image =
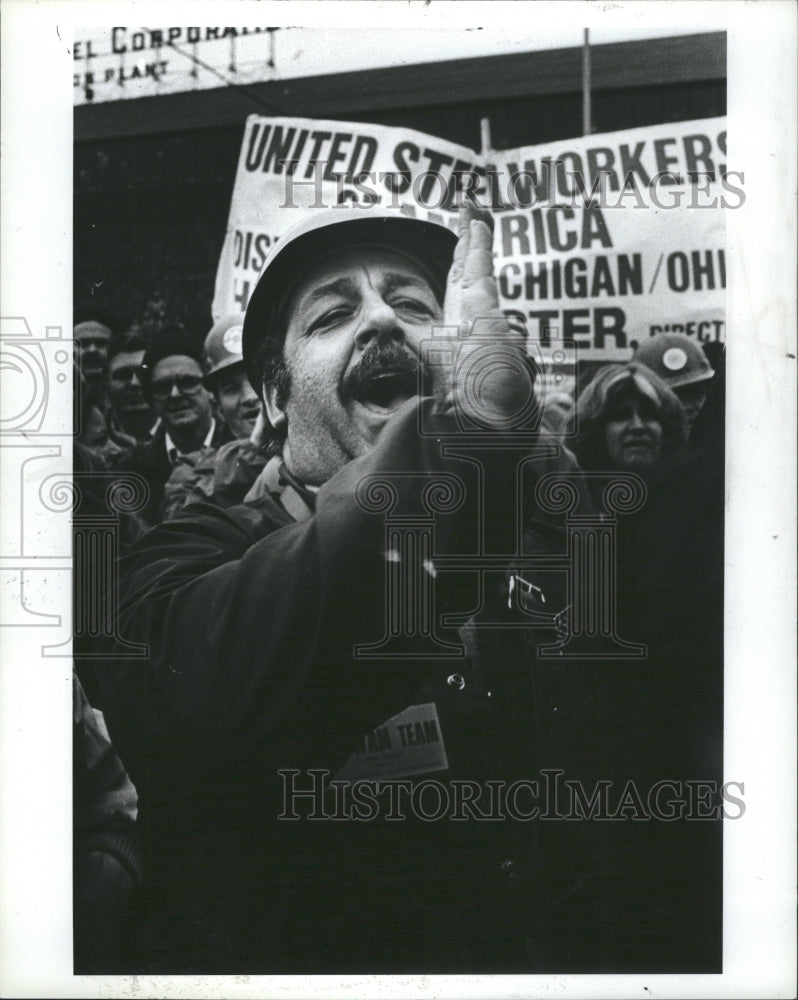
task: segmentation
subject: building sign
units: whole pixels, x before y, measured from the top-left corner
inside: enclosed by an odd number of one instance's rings
[[[500,29],[468,30],[397,28],[382,35],[378,46],[369,27],[341,26],[321,29],[295,26],[273,27],[200,27],[170,26],[153,28],[128,26],[76,28],[73,36],[74,100],[77,105],[231,86],[246,86],[257,83],[420,63],[428,63],[506,54],[508,35]],[[577,42],[566,35],[562,41]]]
[[[264,27],[173,27],[151,28],[115,26],[76,33],[73,44],[73,87],[75,104],[81,104],[144,97],[237,84],[242,85],[274,78],[274,33],[280,29]]]

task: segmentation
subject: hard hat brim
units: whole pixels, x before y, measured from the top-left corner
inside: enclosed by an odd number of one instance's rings
[[[216,381],[216,376],[234,366],[243,366],[243,357],[230,356],[220,362],[206,373],[203,378],[203,384],[208,389],[212,388]]]
[[[696,372],[685,376],[681,378],[666,379],[668,385],[672,388],[678,388],[703,382],[710,382],[714,377],[714,371],[711,370],[703,372]]]

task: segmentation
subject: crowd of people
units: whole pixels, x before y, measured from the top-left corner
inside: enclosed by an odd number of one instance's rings
[[[642,340],[631,361],[594,369],[570,393],[551,386],[530,360],[524,337],[502,314],[492,271],[492,219],[466,204],[458,233],[386,211],[323,210],[284,235],[267,258],[245,315],[228,316],[204,332],[168,325],[146,341],[93,305],[75,311],[75,470],[82,475],[133,477],[143,486],[142,504],[121,514],[114,636],[75,640],[75,959],[77,972],[720,972],[722,853],[717,809],[722,769],[724,372],[689,337],[666,333]],[[542,501],[540,488],[558,477],[575,488],[579,517],[614,523],[611,591],[618,635],[646,651],[635,659],[615,658],[586,637],[573,645],[569,573],[552,567],[571,550],[573,521]],[[611,822],[482,815],[482,794],[493,785],[539,786],[552,773],[578,784],[588,798],[602,783],[636,792]],[[646,788],[717,782],[707,794],[716,820],[635,815]],[[465,782],[476,808],[432,821],[415,797],[424,781],[440,795]],[[603,504],[612,477],[632,475],[646,501],[617,518]],[[383,807],[378,781],[404,786],[413,808]],[[354,816],[341,803],[353,773],[370,782]],[[118,638],[147,648],[145,659],[123,655]],[[536,601],[534,612],[516,598],[520,579]],[[439,326],[461,330],[457,339],[429,339]],[[366,791],[378,805],[364,818]]]

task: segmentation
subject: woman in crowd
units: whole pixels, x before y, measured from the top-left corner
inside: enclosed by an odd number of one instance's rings
[[[571,448],[584,471],[631,471],[644,474],[686,443],[687,433],[685,412],[677,397],[658,376],[643,366],[633,363],[606,366],[600,369],[578,398],[576,410],[577,432]]]

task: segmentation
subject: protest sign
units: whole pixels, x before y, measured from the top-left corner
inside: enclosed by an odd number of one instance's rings
[[[311,212],[339,204],[353,205],[353,211],[379,205],[392,206],[422,217],[434,217],[454,226],[457,175],[468,171],[486,173],[483,159],[467,148],[411,130],[346,122],[254,116],[248,117],[236,175],[228,226],[217,275],[213,309],[214,318],[245,309],[266,255],[282,233]],[[451,210],[424,209],[424,204],[437,205],[441,200],[440,186],[444,182],[451,185]]]
[[[630,359],[635,344],[659,332],[682,332],[702,343],[725,340],[725,210],[744,203],[743,176],[726,169],[725,118],[653,126],[491,153],[488,158],[458,145],[408,129],[330,121],[249,116],[242,144],[227,232],[218,268],[213,317],[245,309],[264,259],[279,236],[308,213],[340,203],[360,212],[379,204],[455,227],[458,200],[465,190],[494,212],[496,273],[503,307],[524,322],[543,360],[568,370],[575,359],[604,362]]]
[[[726,279],[724,210],[741,206],[744,196],[740,174],[726,173],[725,118],[647,127],[494,153],[494,165],[501,182],[502,204],[496,207],[496,271],[504,307],[519,312],[533,338],[545,346],[557,340],[576,343],[581,360],[608,361],[630,359],[632,344],[661,332],[684,333],[701,343],[725,340],[724,304]]]

